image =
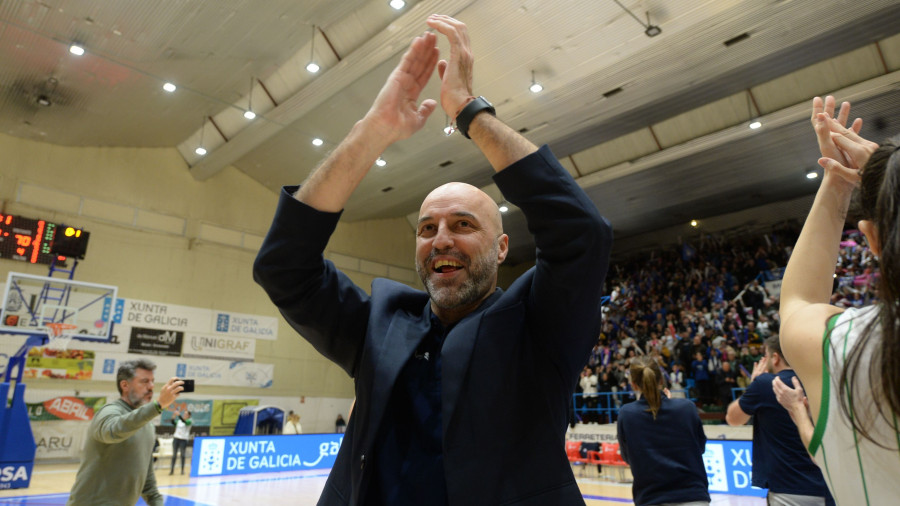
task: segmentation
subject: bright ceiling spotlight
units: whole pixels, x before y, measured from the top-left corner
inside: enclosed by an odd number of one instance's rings
[[[84,48],[76,44],[74,44],[70,46],[69,50],[71,54],[78,56],[82,56],[85,52]]]
[[[174,84],[167,82],[163,85],[163,89],[168,92],[174,92],[177,88]]]
[[[311,46],[311,50],[310,61],[306,66],[306,70],[311,73],[316,73],[320,70],[320,66],[315,62],[314,51],[314,45],[315,39],[316,27],[314,24],[312,28]]]
[[[543,90],[543,86],[535,81],[535,73],[533,69],[532,71],[532,81],[530,86],[529,89],[532,93],[538,93]]]
[[[376,159],[375,164],[380,167],[382,167],[386,166],[387,162],[383,159],[380,157]]]
[[[242,114],[246,119],[251,120],[255,119],[256,115],[252,108],[252,94],[254,79],[251,75],[251,84],[250,89],[248,95],[248,106],[247,110]]]
[[[321,139],[319,138],[315,138],[312,140],[312,144],[317,147],[322,146],[324,143],[325,142]]]
[[[812,169],[806,172],[806,178],[811,180],[819,178],[818,177],[818,172],[814,169]]]
[[[755,120],[748,125],[750,129],[759,129],[762,125],[761,121]]]
[[[204,115],[203,121],[201,125],[201,132],[199,144],[197,148],[195,149],[195,153],[200,156],[207,154],[207,150],[203,146],[203,141],[205,129],[206,118]]]
[[[390,7],[391,7],[396,10],[399,10],[406,6],[406,2],[403,0],[391,0],[389,3]]]
[[[696,220],[691,220],[690,225],[695,228],[698,226],[698,221]]]
[[[509,207],[505,204],[501,204],[499,207],[499,211],[502,213],[505,213],[509,211]]]

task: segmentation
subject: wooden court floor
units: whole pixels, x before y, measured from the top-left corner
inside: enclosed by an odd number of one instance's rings
[[[264,504],[280,504],[287,500],[290,504],[303,505],[314,505],[323,488],[328,474],[326,470],[242,475],[238,476],[194,478],[181,474],[176,470],[174,475],[168,475],[169,460],[165,459],[156,470],[159,491],[166,497],[166,506],[242,506]],[[0,505],[37,506],[61,506],[65,504],[77,470],[77,464],[56,464],[48,465],[36,464],[33,474],[30,487],[26,489],[0,490]],[[595,469],[575,470],[587,506],[632,505],[631,485],[616,483],[615,475],[599,476]],[[764,506],[766,501],[762,498],[757,498],[712,494],[712,506]],[[138,504],[145,505],[142,499]]]

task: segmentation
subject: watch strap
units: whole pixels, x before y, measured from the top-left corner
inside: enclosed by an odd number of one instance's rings
[[[459,131],[467,138],[471,138],[468,133],[469,126],[476,115],[482,112],[487,112],[496,117],[496,111],[492,104],[488,101],[483,96],[479,96],[468,103],[456,117],[456,124]]]

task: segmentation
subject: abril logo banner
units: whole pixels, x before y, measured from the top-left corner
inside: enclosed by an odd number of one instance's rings
[[[200,451],[195,451],[192,457],[192,476],[208,476],[291,471],[315,469],[327,469],[333,467],[337,454],[343,439],[342,434],[309,434],[303,435],[248,436],[236,436],[225,438],[195,438],[195,448],[200,444]]]

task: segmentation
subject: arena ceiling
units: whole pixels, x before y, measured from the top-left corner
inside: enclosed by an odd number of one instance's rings
[[[364,113],[411,39],[425,30],[424,20],[432,11],[452,15],[468,24],[476,58],[474,88],[497,106],[498,116],[537,144],[548,143],[614,226],[619,253],[684,228],[692,218],[724,230],[760,216],[772,221],[803,213],[817,185],[805,173],[816,168],[817,149],[808,122],[810,98],[830,92],[853,103],[855,112],[868,120],[863,132],[875,140],[898,131],[900,67],[900,9],[893,0],[699,0],[695,1],[623,0],[640,22],[612,0],[421,0],[394,11],[385,0],[236,0],[176,1],[116,0],[0,0],[0,133],[56,144],[76,146],[176,147],[195,179],[206,180],[231,165],[276,192],[281,185],[299,183]],[[415,137],[390,147],[382,156],[388,165],[373,168],[347,206],[345,221],[414,216],[425,193],[448,180],[467,181],[503,200],[490,179],[491,169],[473,145],[459,135],[444,136],[445,116],[438,111]],[[505,217],[513,264],[532,260],[534,252],[522,214],[514,209]],[[647,16],[662,32],[653,38],[644,34]],[[312,55],[322,69],[314,75],[304,69]],[[422,97],[438,97],[436,76]],[[68,52],[74,42],[86,49],[82,57]],[[532,77],[544,87],[538,94],[528,90]],[[177,85],[175,93],[163,91],[165,81]],[[242,116],[249,107],[258,115],[251,121]],[[204,157],[193,152],[200,143],[208,150]],[[747,127],[755,119],[763,126],[754,130]]]

